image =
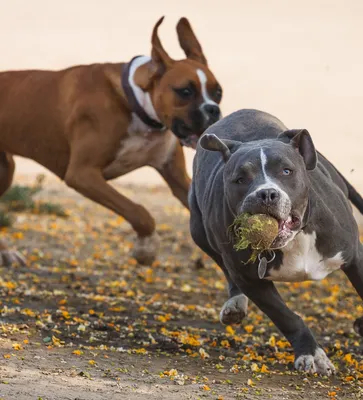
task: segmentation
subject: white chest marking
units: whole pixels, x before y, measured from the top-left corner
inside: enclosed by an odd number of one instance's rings
[[[269,275],[266,279],[275,281],[294,282],[309,280],[321,280],[334,271],[340,268],[344,263],[342,256],[342,252],[339,252],[331,258],[323,259],[322,255],[316,250],[316,233],[308,234],[301,232],[290,242],[282,249],[283,253],[283,264],[277,269],[272,269],[269,271]]]
[[[207,89],[207,77],[205,73],[201,69],[197,69],[197,73],[201,86],[201,90],[202,96],[204,101],[201,106],[202,107],[207,104],[214,105],[218,106],[218,104],[210,98]]]
[[[150,166],[159,169],[169,160],[173,153],[177,144],[178,140],[174,134],[168,130],[161,132],[153,132],[147,133],[146,125],[133,113],[131,123],[128,128],[128,136],[121,141],[119,150],[116,154],[114,161],[107,166],[104,170],[104,175],[106,179],[112,179],[116,178],[143,166]]]

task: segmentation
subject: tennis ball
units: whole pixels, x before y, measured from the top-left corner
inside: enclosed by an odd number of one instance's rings
[[[271,246],[278,234],[278,221],[274,218],[265,214],[252,214],[244,213],[237,216],[234,220],[230,228],[230,232],[232,233],[234,241],[234,249],[238,251],[246,249],[249,247],[253,250],[252,256],[248,262],[254,262],[258,254],[265,250],[268,250]]]

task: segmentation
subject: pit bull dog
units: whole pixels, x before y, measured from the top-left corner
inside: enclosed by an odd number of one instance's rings
[[[322,279],[337,269],[343,270],[361,297],[363,297],[363,248],[359,240],[358,228],[348,198],[363,212],[363,200],[354,189],[326,159],[316,152],[312,139],[306,130],[289,130],[276,118],[264,112],[253,110],[241,110],[230,115],[210,127],[200,139],[193,165],[193,177],[189,198],[191,213],[190,229],[194,242],[221,267],[228,282],[230,299],[224,305],[221,312],[221,321],[225,323],[239,323],[247,311],[247,298],[253,301],[274,323],[290,342],[295,352],[295,367],[299,370],[329,375],[334,372],[334,367],[301,318],[287,307],[272,281],[292,282]],[[273,250],[263,252],[255,262],[248,263],[252,250],[235,251],[228,230],[237,214],[245,213],[272,215],[279,223],[278,234],[271,246]],[[358,318],[353,326],[363,336],[363,318]]]
[[[151,263],[155,257],[159,246],[159,238],[155,230],[155,220],[143,206],[134,203],[115,190],[107,181],[116,178],[143,166],[151,166],[158,171],[184,206],[188,207],[187,199],[190,181],[186,171],[182,145],[195,148],[198,139],[205,129],[220,118],[221,87],[209,68],[201,47],[187,19],[181,17],[176,28],[180,45],[188,58],[174,61],[163,48],[158,35],[158,28],[162,22],[162,17],[153,28],[151,57],[139,55],[127,63],[82,65],[59,71],[45,71],[37,70],[0,72],[0,196],[8,189],[12,181],[14,170],[13,154],[34,160],[51,171],[79,193],[124,217],[132,226],[138,235],[133,256],[141,263]],[[24,262],[20,253],[9,250],[4,241],[0,241],[0,263]]]

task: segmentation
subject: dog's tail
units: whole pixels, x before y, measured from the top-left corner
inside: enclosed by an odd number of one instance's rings
[[[348,190],[348,197],[351,202],[359,211],[363,216],[363,199],[361,195],[358,192],[342,174],[336,169],[336,171],[341,178],[344,182]]]

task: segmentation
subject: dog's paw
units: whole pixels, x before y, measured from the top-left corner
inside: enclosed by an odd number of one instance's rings
[[[363,317],[361,317],[356,319],[353,325],[355,332],[361,336],[363,336]]]
[[[220,315],[220,322],[225,325],[238,324],[242,321],[247,314],[248,299],[245,295],[242,294],[235,296],[226,301],[221,310]]]
[[[325,353],[323,349],[317,348],[314,355],[302,355],[297,358],[295,362],[295,368],[300,371],[306,372],[312,374],[317,373],[323,375],[329,376],[335,373],[335,368],[334,366]]]
[[[138,237],[134,247],[133,256],[140,264],[144,265],[148,265],[152,264],[155,259],[159,249],[160,245],[160,237],[155,231],[152,235],[144,237]]]
[[[26,261],[24,257],[18,252],[13,250],[1,250],[0,253],[0,265],[5,266],[17,265],[24,266],[26,265]]]

